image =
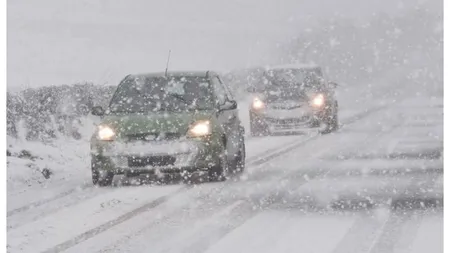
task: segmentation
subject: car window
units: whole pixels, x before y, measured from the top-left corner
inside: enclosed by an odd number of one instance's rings
[[[110,112],[125,112],[129,113],[138,112],[161,111],[200,110],[203,109],[209,109],[213,108],[213,94],[210,83],[205,77],[192,77],[188,76],[166,77],[153,77],[138,76],[125,79],[119,86],[110,103]]]
[[[315,68],[314,73],[319,77],[325,78],[324,77],[324,76],[321,68]]]
[[[224,88],[220,82],[217,76],[213,76],[215,77],[212,77],[211,82],[213,89],[217,99],[217,103],[220,105],[222,105],[226,102],[227,98],[226,90]]]

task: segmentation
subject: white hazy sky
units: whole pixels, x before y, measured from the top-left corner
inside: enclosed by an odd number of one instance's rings
[[[350,17],[363,18],[380,11],[394,14],[402,9],[414,6],[417,2],[432,1],[438,9],[441,5],[440,0],[267,0],[78,0],[8,0],[8,89],[87,81],[116,83],[128,73],[159,71],[164,70],[168,50],[172,49],[171,69],[211,69],[222,70],[270,61],[276,43],[287,39],[307,27],[309,22],[337,13]]]

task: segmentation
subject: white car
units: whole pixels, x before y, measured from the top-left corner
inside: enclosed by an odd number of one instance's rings
[[[334,90],[338,84],[326,81],[319,66],[313,65],[286,65],[267,68],[257,80],[257,85],[253,85],[248,91],[253,93],[253,98],[249,108],[250,120],[250,128],[252,136],[257,136],[275,134],[281,132],[291,132],[313,130],[317,129],[324,133],[328,133],[334,131],[338,128],[338,103],[336,99]]]

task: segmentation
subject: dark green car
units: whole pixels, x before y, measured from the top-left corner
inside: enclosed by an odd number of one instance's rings
[[[124,78],[118,86],[106,110],[100,107],[94,107],[91,114],[103,117],[91,139],[91,152],[92,180],[95,185],[105,186],[111,185],[114,175],[124,174],[128,177],[142,174],[159,176],[172,175],[181,175],[185,180],[195,175],[205,175],[212,181],[223,180],[229,172],[242,172],[245,165],[244,129],[238,116],[237,104],[228,86],[224,84],[219,75],[210,71],[203,72],[177,72],[130,75]]]

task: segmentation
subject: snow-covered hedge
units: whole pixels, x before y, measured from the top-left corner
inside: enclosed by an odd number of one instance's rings
[[[26,129],[25,138],[28,140],[43,140],[55,138],[57,134],[56,131],[66,134],[73,134],[77,138],[76,132],[66,131],[67,126],[78,120],[89,113],[91,108],[96,105],[105,105],[114,91],[115,86],[108,86],[88,84],[77,84],[71,85],[50,86],[31,89],[27,89],[18,93],[7,92],[7,135],[13,137],[18,137],[18,128]]]

